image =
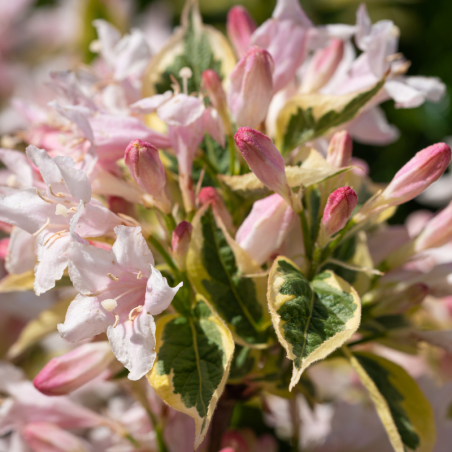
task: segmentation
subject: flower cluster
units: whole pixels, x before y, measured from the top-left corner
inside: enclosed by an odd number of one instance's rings
[[[180,27],[154,57],[142,30],[123,35],[104,19],[93,22],[98,38],[89,48],[98,54],[92,65],[49,73],[54,99],[43,105],[39,99],[14,99],[12,104],[26,126],[5,136],[0,151],[0,258],[2,262],[0,289],[5,300],[5,350],[0,372],[2,450],[47,452],[116,451],[277,451],[279,442],[314,451],[431,450],[435,442],[435,421],[429,400],[414,381],[433,372],[450,379],[452,268],[452,205],[435,215],[416,211],[403,227],[386,223],[398,206],[417,197],[444,174],[452,157],[449,145],[440,142],[418,152],[395,175],[386,187],[371,182],[365,163],[353,157],[353,141],[384,145],[398,138],[398,130],[387,122],[379,105],[392,98],[399,109],[441,100],[446,88],[438,79],[405,75],[410,63],[397,51],[399,29],[390,21],[371,22],[364,5],[359,6],[355,25],[314,26],[296,0],[278,0],[272,17],[258,27],[244,7],[234,6],[227,15],[227,37],[203,23],[195,0],[187,0]],[[244,421],[246,409],[262,410],[273,435],[257,436]],[[336,432],[348,427],[355,444]],[[375,403],[376,413],[369,411],[368,399]],[[387,433],[380,432],[377,414]],[[367,428],[358,423],[368,416]]]

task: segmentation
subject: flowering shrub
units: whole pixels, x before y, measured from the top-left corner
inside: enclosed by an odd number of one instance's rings
[[[29,125],[3,141],[12,146],[0,150],[0,227],[8,236],[0,241],[0,254],[5,270],[0,286],[5,298],[26,294],[25,309],[37,302],[27,290],[49,301],[39,316],[33,314],[9,347],[0,368],[1,420],[4,450],[63,451],[272,451],[279,450],[355,451],[433,451],[435,440],[434,397],[440,391],[426,382],[433,371],[444,379],[450,374],[450,288],[451,263],[445,256],[452,240],[452,206],[434,216],[417,212],[404,227],[386,224],[398,206],[415,198],[443,175],[452,157],[449,146],[440,142],[416,153],[385,187],[372,183],[363,162],[353,158],[353,141],[385,144],[397,138],[397,131],[387,123],[378,105],[391,98],[402,109],[441,99],[445,86],[435,78],[405,76],[409,64],[397,50],[398,30],[390,20],[372,24],[363,5],[358,8],[356,25],[314,26],[296,0],[279,0],[271,18],[258,27],[245,9],[238,5],[228,12],[227,37],[203,23],[195,0],[186,0],[181,26],[153,58],[141,30],[124,36],[104,20],[93,21],[99,38],[90,47],[100,54],[92,65],[50,75],[56,98],[45,107],[26,99],[13,101]],[[239,416],[238,406],[264,413],[269,431],[260,436]],[[56,328],[66,344],[66,353],[38,355],[55,337]],[[348,429],[351,438],[340,437],[340,429]],[[19,367],[34,376],[33,385]]]

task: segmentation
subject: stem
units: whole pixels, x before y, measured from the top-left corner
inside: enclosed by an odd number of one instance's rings
[[[315,276],[322,256],[322,249],[316,245],[313,255],[311,266],[308,277],[308,280],[312,280]]]
[[[197,161],[202,163],[204,165],[199,165],[201,166],[205,165],[205,167],[206,171],[209,175],[215,182],[218,186],[220,186],[220,182],[218,179],[217,175],[218,171],[216,169],[205,155],[203,155],[198,158],[197,157]]]
[[[228,428],[230,424],[236,401],[228,397],[227,389],[226,387],[224,392],[220,398],[212,420],[211,427],[210,443],[209,445],[208,452],[218,452],[221,448],[221,442],[223,434]]]
[[[177,226],[176,222],[172,214],[173,213],[166,214],[162,212],[162,215],[165,222],[167,228],[170,234],[171,235],[174,230]]]
[[[303,210],[299,213],[299,215],[301,223],[303,238],[305,250],[305,253],[308,259],[308,260],[312,261],[312,244],[310,239],[309,228],[306,217]]]
[[[228,144],[230,160],[229,171],[231,175],[235,175],[235,167],[236,155],[235,144],[233,136],[232,135],[228,137]]]
[[[136,448],[140,447],[140,443],[131,435],[129,434],[125,434],[124,437],[132,444],[134,448]]]
[[[338,236],[331,242],[329,244],[323,251],[321,258],[321,262],[324,262],[334,251],[339,245],[342,241],[347,232],[355,225],[355,223],[352,218],[347,224],[340,232]]]
[[[299,434],[300,420],[298,410],[297,402],[297,398],[295,397],[289,400],[290,413],[292,424],[293,431],[292,432],[292,441],[291,448],[292,452],[298,452],[299,448]]]
[[[147,412],[153,426],[156,434],[156,438],[159,452],[167,452],[167,448],[164,441],[163,434],[163,430],[161,424],[157,422],[157,421],[154,415],[150,409],[146,409]]]
[[[153,236],[151,234],[148,239],[149,241],[156,249],[163,258],[170,268],[177,274],[178,270],[172,259],[161,243]]]

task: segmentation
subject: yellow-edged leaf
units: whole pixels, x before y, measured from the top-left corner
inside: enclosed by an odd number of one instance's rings
[[[0,293],[18,291],[26,291],[33,290],[34,282],[34,272],[35,271],[31,270],[21,274],[9,274],[0,280]]]
[[[280,342],[286,350],[288,358],[293,361],[293,372],[289,390],[296,385],[305,369],[314,362],[324,358],[346,342],[359,327],[361,312],[361,306],[360,299],[356,291],[345,281],[330,271],[326,271],[316,276],[313,281],[309,282],[293,262],[284,257],[280,256],[275,261],[271,269],[269,277],[267,298],[273,324]]]

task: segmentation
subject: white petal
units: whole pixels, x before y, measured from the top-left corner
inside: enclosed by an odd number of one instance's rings
[[[92,112],[86,107],[78,105],[72,106],[63,106],[59,105],[56,101],[51,101],[48,105],[56,109],[59,113],[70,121],[78,127],[86,139],[92,143],[94,142],[94,137],[92,129],[88,118]]]
[[[68,190],[71,195],[77,200],[81,200],[86,203],[90,201],[92,193],[91,189],[91,185],[89,181],[88,176],[84,172],[73,167],[65,164],[65,160],[61,159],[61,156],[56,156],[54,160],[59,169]]]
[[[115,328],[108,326],[107,335],[116,358],[130,371],[128,378],[131,380],[137,380],[144,376],[152,367],[156,357],[155,346],[155,325],[153,316],[145,309],[132,321],[128,320],[128,313],[122,314],[119,324]]]
[[[40,229],[46,222],[49,218],[51,223],[62,223],[62,217],[55,217],[55,205],[46,202],[38,196],[35,189],[29,188],[30,189],[18,190],[8,195],[0,195],[0,221],[19,227],[30,233],[34,233]]]
[[[158,109],[158,115],[161,120],[172,126],[188,126],[197,120],[202,117],[205,108],[203,102],[198,98],[182,94],[177,94]]]
[[[147,282],[145,301],[145,309],[153,315],[157,315],[167,309],[179,289],[183,285],[182,282],[173,288],[169,287],[167,280],[162,275],[160,271],[153,267],[151,275]]]
[[[36,263],[36,259],[35,244],[36,240],[34,236],[27,232],[17,227],[14,227],[10,237],[8,249],[8,254],[6,258],[5,266],[8,272],[14,274],[20,274],[33,269]]]
[[[35,274],[34,289],[37,296],[51,289],[55,286],[55,281],[60,280],[68,264],[68,260],[65,255],[70,243],[70,235],[59,237],[51,238],[55,231],[45,231],[40,233],[37,239],[37,249],[38,263],[35,270]]]
[[[152,113],[166,102],[171,99],[173,95],[173,91],[167,91],[162,94],[158,94],[151,97],[144,98],[138,101],[131,105],[130,104],[130,109],[135,112],[146,114]]]
[[[419,106],[423,104],[425,100],[423,93],[416,89],[398,80],[390,80],[385,83],[385,87],[384,87],[387,92],[396,103],[396,108],[414,108]]]
[[[98,19],[92,22],[96,29],[101,45],[101,54],[107,63],[111,68],[114,67],[116,53],[115,48],[121,38],[120,32],[113,26],[104,20]]]
[[[385,145],[397,140],[399,136],[399,132],[396,127],[388,123],[383,112],[378,106],[370,110],[363,113],[350,123],[347,128],[356,141],[367,144]]]
[[[73,241],[68,249],[66,254],[69,260],[69,275],[76,290],[84,294],[91,293],[95,293],[106,288],[112,282],[108,275],[108,273],[118,276],[120,270],[117,265],[113,253],[103,249],[95,247],[91,245],[78,243]]]
[[[412,77],[404,77],[403,79],[406,84],[411,87],[423,93],[426,99],[432,102],[438,102],[442,99],[446,92],[446,87],[444,83],[440,79],[436,77],[429,77],[416,76]]]
[[[69,306],[64,323],[58,325],[58,330],[62,338],[68,342],[74,342],[93,337],[107,330],[108,326],[114,324],[114,316],[102,308],[98,297],[87,297],[79,293]]]
[[[114,228],[124,222],[118,216],[105,207],[97,200],[91,198],[91,201],[83,206],[83,209],[78,208],[81,212],[78,218],[77,225],[74,225],[74,231],[82,237],[96,237],[104,235],[108,233],[112,233]]]
[[[22,152],[16,151],[9,149],[0,149],[0,159],[7,168],[15,175],[20,188],[28,188],[33,186],[33,172],[29,161],[26,155]]]
[[[117,226],[115,229],[117,239],[112,248],[112,252],[113,252],[119,265],[123,266],[125,268],[141,271],[144,275],[149,274],[150,266],[154,264],[154,259],[152,253],[147,244],[141,232],[141,227],[137,227]]]

